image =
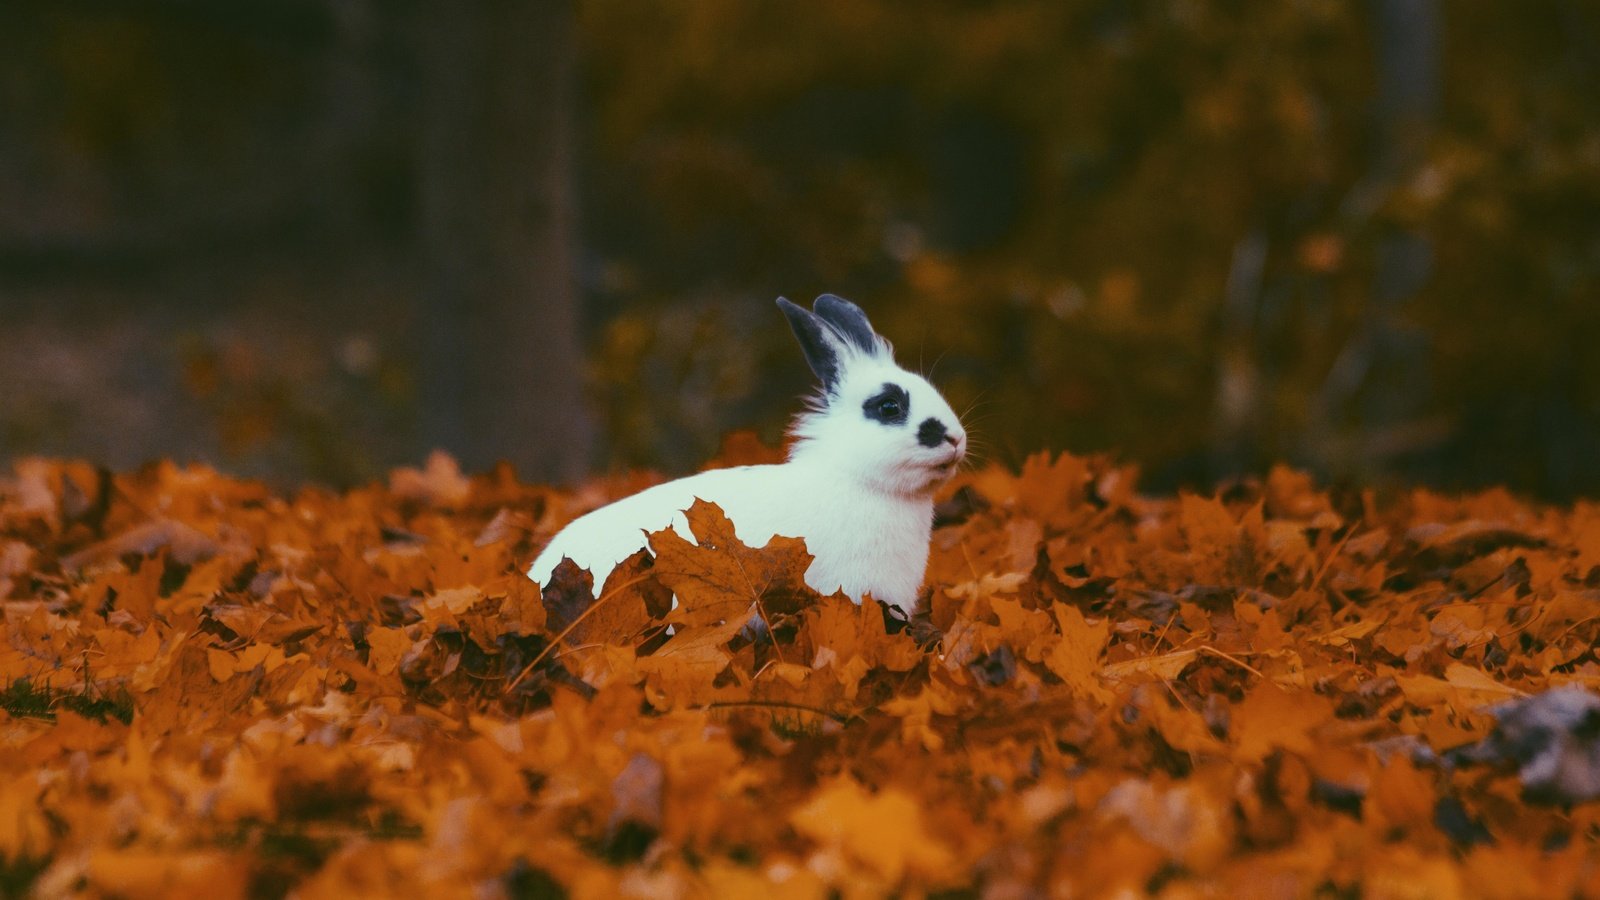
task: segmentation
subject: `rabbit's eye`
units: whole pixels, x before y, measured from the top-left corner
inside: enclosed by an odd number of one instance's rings
[[[891,383],[885,383],[881,390],[868,399],[863,405],[864,414],[869,419],[885,424],[902,424],[907,421],[909,413],[909,398],[903,388]]]

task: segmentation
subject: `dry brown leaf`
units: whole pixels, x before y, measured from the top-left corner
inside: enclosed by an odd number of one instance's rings
[[[1492,744],[1520,760],[1488,711],[1564,684],[1600,685],[1599,513],[1531,504],[1498,490],[1456,498],[1423,491],[1337,502],[1304,475],[1280,468],[1219,495],[1139,496],[1134,471],[1097,457],[1035,455],[1019,474],[995,468],[959,476],[930,551],[928,616],[903,622],[879,604],[816,596],[803,583],[810,559],[797,539],[744,548],[720,510],[700,503],[687,514],[693,539],[668,530],[611,573],[598,601],[581,572],[563,572],[543,595],[523,574],[536,539],[560,515],[651,479],[588,485],[573,496],[495,476],[469,478],[447,457],[346,494],[310,489],[289,498],[205,468],[160,463],[110,480],[84,464],[25,459],[0,489],[0,882],[39,894],[386,896],[488,894],[597,896],[1120,895],[1589,896],[1600,861],[1595,803],[1539,807],[1522,798],[1545,777],[1468,751]],[[1593,744],[1587,715],[1552,737],[1570,764]]]

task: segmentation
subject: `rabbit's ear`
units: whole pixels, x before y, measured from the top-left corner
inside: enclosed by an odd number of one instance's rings
[[[780,297],[776,302],[785,315],[800,345],[809,366],[821,381],[825,391],[832,392],[839,379],[840,371],[841,340],[836,330],[814,313]]]
[[[818,297],[814,304],[815,314],[829,324],[847,341],[863,354],[876,355],[883,351],[881,340],[873,328],[863,310],[856,304],[832,294],[825,294]]]

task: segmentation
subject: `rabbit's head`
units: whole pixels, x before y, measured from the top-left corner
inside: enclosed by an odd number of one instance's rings
[[[855,304],[833,295],[822,295],[811,312],[782,298],[777,300],[822,386],[807,412],[798,417],[790,431],[795,439],[789,459],[821,462],[869,488],[897,495],[926,495],[951,478],[966,454],[966,431],[942,395],[922,377],[902,369],[894,361],[890,344],[875,332],[863,311]]]

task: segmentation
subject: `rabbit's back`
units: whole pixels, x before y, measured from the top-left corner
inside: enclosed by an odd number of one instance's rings
[[[684,512],[699,498],[717,504],[733,521],[736,534],[743,543],[761,546],[778,531],[759,532],[775,518],[763,510],[782,506],[782,479],[777,476],[778,464],[717,469],[657,485],[587,513],[567,525],[540,554],[527,573],[543,586],[563,557],[592,572],[597,597],[609,572],[619,563],[647,545],[647,534],[669,527],[693,541]]]
[[[717,504],[732,522],[738,539],[748,546],[761,547],[776,535],[803,538],[814,559],[805,576],[808,584],[823,594],[842,590],[858,602],[865,594],[911,611],[925,570],[932,513],[931,503],[879,497],[865,503],[858,488],[837,484],[826,471],[794,463],[717,469],[658,485],[591,512],[570,523],[541,553],[527,574],[542,585],[564,556],[594,574],[596,596],[615,565],[647,545],[647,533],[669,527],[693,541],[684,513],[697,498]]]

